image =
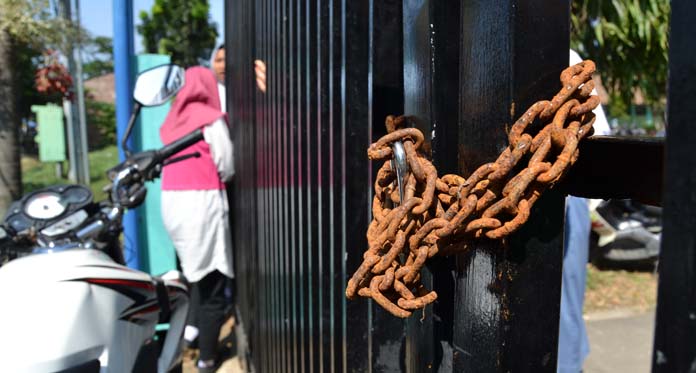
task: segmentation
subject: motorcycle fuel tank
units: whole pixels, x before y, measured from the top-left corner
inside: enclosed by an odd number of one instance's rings
[[[114,263],[108,256],[96,250],[74,249],[56,253],[32,255],[9,262],[0,269],[0,328],[3,336],[0,340],[0,372],[55,372],[97,361],[104,371],[115,372],[130,371],[141,346],[153,336],[154,326],[158,321],[159,311],[155,286],[149,275]]]

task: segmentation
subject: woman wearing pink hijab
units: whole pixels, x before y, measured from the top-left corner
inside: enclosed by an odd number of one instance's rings
[[[197,129],[203,129],[204,139],[184,151],[181,155],[197,152],[201,155],[171,164],[164,168],[162,176],[162,214],[164,224],[175,246],[184,274],[191,283],[192,291],[199,295],[192,298],[192,307],[197,307],[198,318],[200,358],[198,364],[199,372],[213,372],[217,364],[217,340],[221,326],[224,322],[226,301],[225,288],[227,280],[234,277],[231,246],[231,237],[228,222],[228,210],[227,197],[224,183],[234,175],[232,144],[227,123],[227,116],[221,104],[224,100],[224,92],[219,92],[217,79],[211,70],[203,67],[191,67],[186,72],[184,86],[177,96],[168,115],[160,129],[160,136],[164,144],[168,144]]]

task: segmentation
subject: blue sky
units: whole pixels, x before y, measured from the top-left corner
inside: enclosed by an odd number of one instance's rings
[[[106,0],[96,1],[92,0],[90,1],[80,1],[81,13],[81,22],[86,29],[95,36],[113,36],[113,6],[111,0]],[[209,0],[211,20],[217,24],[218,36],[218,42],[223,41],[224,27],[224,0]],[[140,23],[138,15],[141,10],[150,11],[152,5],[155,0],[133,0],[133,5],[134,13],[133,20],[135,25]],[[139,36],[135,30],[136,40],[134,45],[136,53],[142,52],[142,44]]]

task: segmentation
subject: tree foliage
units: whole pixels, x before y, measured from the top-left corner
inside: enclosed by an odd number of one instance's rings
[[[76,27],[72,21],[59,16],[62,9],[60,2],[56,0],[0,0],[0,30],[6,31],[15,42],[23,42],[37,48],[58,50],[66,54],[75,42],[83,42],[90,37],[84,29]]]
[[[144,47],[146,52],[153,53],[167,54],[171,56],[172,62],[186,67],[200,64],[200,60],[207,59],[213,48],[217,36],[216,25],[209,20],[209,5],[207,0],[155,0],[150,14],[144,11],[140,13],[141,24],[136,27],[143,38]]]
[[[102,148],[109,145],[115,144],[117,140],[116,135],[116,126],[115,107],[113,104],[96,101],[88,96],[85,102],[87,118],[91,136],[89,143],[90,150],[95,149]],[[94,130],[97,134],[91,135]],[[98,141],[92,141],[94,137]]]
[[[84,45],[83,56],[83,69],[84,78],[88,79],[113,72],[113,43],[111,37],[98,36],[88,40],[88,42]]]
[[[571,22],[572,20],[571,46],[584,57],[595,61],[605,86],[614,104],[626,107],[631,103],[637,88],[642,93],[645,103],[658,110],[666,95],[667,64],[668,54],[668,38],[670,7],[669,0],[576,0],[572,2]]]
[[[16,82],[15,87],[16,104],[17,114],[19,118],[28,118],[31,114],[31,105],[42,105],[51,102],[57,104],[61,102],[63,96],[59,93],[52,94],[42,93],[38,91],[35,83],[36,74],[40,64],[42,64],[44,60],[43,50],[39,47],[30,43],[18,41],[14,41],[12,45],[14,60],[13,76]]]
[[[0,32],[5,32],[9,37],[12,47],[11,61],[3,62],[4,68],[12,68],[15,82],[14,91],[18,105],[18,116],[25,118],[30,115],[30,105],[50,102],[59,103],[63,97],[71,94],[64,89],[70,87],[72,78],[60,61],[60,56],[71,52],[75,43],[94,43],[86,30],[78,27],[71,21],[61,17],[62,5],[59,0],[0,0]]]
[[[27,68],[38,61],[42,52],[47,49],[70,51],[71,45],[85,36],[84,31],[74,26],[71,21],[57,16],[61,12],[60,3],[56,0],[0,0],[0,98],[0,172],[0,214],[15,199],[21,195],[21,180],[18,138],[19,117],[28,116],[27,111],[31,104],[42,103],[40,99],[35,102],[31,101],[32,95],[27,93],[34,82],[34,70]]]

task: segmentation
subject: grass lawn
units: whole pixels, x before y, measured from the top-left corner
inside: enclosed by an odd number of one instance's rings
[[[22,156],[21,163],[23,189],[23,193],[27,193],[44,187],[56,184],[72,184],[67,178],[56,178],[55,163],[42,163],[36,157],[28,156]],[[104,199],[107,195],[101,190],[108,182],[106,175],[106,170],[114,166],[118,163],[118,154],[117,147],[113,145],[89,153],[90,183],[90,187],[94,195],[96,201]],[[67,162],[64,162],[64,173],[67,173]]]
[[[605,311],[618,308],[630,309],[638,311],[644,311],[655,307],[657,291],[657,274],[649,271],[601,270],[588,263],[584,312],[589,313],[599,311]]]

